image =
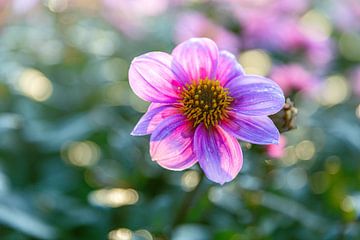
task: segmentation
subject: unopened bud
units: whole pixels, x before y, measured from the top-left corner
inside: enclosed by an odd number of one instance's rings
[[[270,116],[270,117],[273,121],[280,132],[284,132],[296,129],[296,117],[298,112],[297,108],[294,107],[294,103],[288,98],[287,98],[282,110],[275,114]]]

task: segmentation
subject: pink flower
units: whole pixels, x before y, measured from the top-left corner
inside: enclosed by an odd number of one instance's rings
[[[267,155],[270,157],[279,159],[283,157],[285,153],[286,139],[287,138],[283,135],[280,135],[279,142],[278,144],[271,144],[266,146]]]
[[[219,51],[216,45],[212,40],[205,38],[193,38],[178,45],[173,51],[171,55],[163,52],[151,52],[137,57],[132,61],[129,71],[129,80],[132,90],[141,98],[146,101],[152,102],[148,110],[135,127],[131,135],[142,135],[151,134],[150,143],[150,157],[162,167],[172,170],[182,170],[190,167],[198,162],[208,178],[213,181],[222,184],[230,181],[236,177],[242,166],[243,157],[240,146],[236,138],[249,142],[259,144],[274,144],[278,142],[279,132],[268,116],[277,112],[284,106],[284,99],[283,92],[277,84],[270,80],[262,77],[245,74],[233,55],[226,51]]]
[[[299,54],[303,55],[310,64],[310,65],[323,66],[330,62],[332,58],[332,43],[330,39],[326,39],[320,40],[315,37],[310,35],[303,31],[296,20],[289,18],[280,18],[271,15],[267,16],[265,12],[262,16],[254,16],[253,18],[249,18],[247,24],[244,24],[244,35],[243,44],[248,48],[252,48],[261,46],[276,51]],[[275,25],[277,30],[278,31],[273,31]]]
[[[306,93],[310,93],[317,86],[318,82],[311,74],[300,65],[296,64],[290,64],[278,66],[273,68],[271,75],[271,79],[278,83],[286,95],[290,95],[292,91],[302,91]]]
[[[329,6],[330,16],[332,18],[335,25],[337,27],[342,31],[359,31],[360,27],[358,23],[360,20],[360,2],[357,0],[342,0],[344,1],[331,0],[328,5]]]
[[[167,10],[169,3],[167,0],[136,0],[138,1],[130,0],[101,0],[104,8],[104,17],[116,27],[130,38],[140,38],[149,31],[146,27],[147,19],[150,17],[157,16]]]
[[[20,14],[20,16],[29,14],[33,9],[39,5],[39,0],[29,0],[25,1],[21,0],[10,0],[12,1],[6,0],[0,0],[0,14],[3,10],[9,15],[7,20],[18,17]],[[0,16],[0,18],[4,17]]]
[[[205,37],[213,39],[220,48],[233,52],[237,52],[239,47],[239,40],[236,35],[230,32],[221,26],[216,24],[207,18],[203,15],[197,12],[188,12],[183,14],[178,18],[177,23],[175,27],[175,41],[179,43],[193,37]]]
[[[287,21],[283,20],[277,24],[278,31],[277,35],[273,41],[277,41],[277,48],[283,51],[294,53],[303,53],[306,58],[310,63],[310,65],[323,66],[330,62],[332,58],[332,44],[331,40],[327,38],[323,39],[319,39],[314,35],[309,34],[304,31],[298,23],[292,20]]]
[[[333,50],[332,41],[327,36],[323,36],[321,32],[317,31],[311,35],[300,23],[300,17],[305,13],[311,1],[305,0],[225,0],[230,4],[227,4],[227,8],[234,13],[241,26],[242,44],[243,48],[266,48],[273,51],[279,51],[294,54],[305,57],[307,62],[318,67],[323,67],[331,61],[333,56]]]
[[[38,3],[40,1],[36,0],[29,0],[25,1],[17,0],[13,0],[12,3],[12,8],[14,13],[20,15],[25,14],[35,7]]]

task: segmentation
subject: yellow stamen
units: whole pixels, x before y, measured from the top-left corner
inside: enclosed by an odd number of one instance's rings
[[[228,117],[227,113],[230,109],[229,105],[233,100],[233,98],[229,96],[228,88],[223,88],[218,80],[201,79],[197,82],[193,82],[192,84],[187,84],[182,90],[181,94],[182,98],[180,101],[182,104],[182,112],[187,118],[193,122],[193,126],[195,127],[201,123],[202,123],[208,128],[216,125],[223,119]]]

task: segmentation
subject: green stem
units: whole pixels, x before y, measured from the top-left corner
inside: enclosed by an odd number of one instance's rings
[[[204,175],[201,171],[200,176],[200,177],[198,185],[191,191],[187,193],[186,194],[176,214],[173,222],[171,226],[171,230],[172,230],[178,225],[182,223],[187,216],[189,211],[191,208],[193,204],[193,202],[195,198],[198,194],[202,184],[204,177]]]

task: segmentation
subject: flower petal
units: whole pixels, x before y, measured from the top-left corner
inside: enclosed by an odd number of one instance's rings
[[[240,64],[237,61],[235,56],[234,55],[227,51],[220,51],[218,64],[217,68],[216,79],[219,80],[223,87],[228,81],[229,81],[234,78],[240,76],[244,75],[244,71]]]
[[[223,121],[222,124],[223,129],[230,133],[235,137],[248,142],[258,144],[277,144],[279,140],[280,135],[278,130],[271,119],[266,116],[248,116],[239,114],[234,112],[229,112],[229,118]]]
[[[196,156],[193,150],[193,136],[194,132],[191,123],[187,121],[185,117],[181,114],[177,114],[167,118],[160,123],[151,136],[150,143],[150,153],[152,160],[156,161],[161,166],[168,169],[175,170],[182,170],[190,167],[197,162]]]
[[[129,82],[132,89],[139,97],[146,101],[164,103],[171,103],[176,102],[180,98],[179,94],[180,88],[188,82],[187,76],[180,64],[173,60],[172,56],[166,53],[160,52],[151,52],[135,58],[132,62],[129,71]]]
[[[196,81],[207,78],[211,79],[215,79],[217,65],[219,54],[218,49],[215,43],[211,40],[207,38],[191,38],[191,39],[180,44],[173,50],[172,54],[175,60],[181,64],[187,73],[191,80]]]
[[[234,98],[234,100],[231,106],[235,111],[243,115],[260,116],[275,114],[276,113],[283,108],[285,101],[284,95],[280,87],[276,83],[269,79],[263,77],[250,75],[245,75],[233,79],[226,84],[226,86],[229,90],[230,95]]]
[[[205,128],[203,124],[200,124],[195,131],[194,142],[194,149],[200,165],[208,178],[213,181],[218,183],[223,184],[232,180],[236,177],[242,166],[243,158],[240,146],[236,139],[232,136],[224,131],[221,127],[217,126],[210,130]]]
[[[152,103],[149,107],[147,112],[143,115],[136,125],[131,133],[131,135],[136,136],[140,136],[144,135],[151,134],[161,121],[170,116],[178,113],[178,108],[177,108],[172,105],[167,105],[156,103]]]
[[[175,155],[167,159],[160,160],[156,161],[161,167],[171,170],[179,171],[187,169],[191,167],[195,164],[197,163],[197,159],[193,149],[193,145],[191,143],[181,154],[177,155]]]

